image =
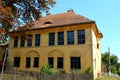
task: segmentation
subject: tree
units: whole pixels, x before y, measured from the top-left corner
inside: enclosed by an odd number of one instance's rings
[[[109,53],[108,52],[104,52],[106,53],[102,54],[102,61],[106,66],[108,72],[109,70],[109,65],[110,67],[110,69],[112,73],[116,73],[119,69],[120,62],[119,64],[118,61],[118,57],[116,55],[109,55]],[[110,66],[109,64],[109,56],[110,56]]]
[[[0,27],[1,27],[5,30],[6,34],[12,29],[12,30],[16,29],[14,28],[20,26],[24,24],[29,26],[30,27],[32,25],[33,21],[39,19],[41,16],[42,12],[48,11],[50,8],[54,6],[55,2],[54,0],[0,0]]]

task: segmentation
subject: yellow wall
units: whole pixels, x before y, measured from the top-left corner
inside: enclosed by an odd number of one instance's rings
[[[9,56],[9,63],[12,67],[14,60],[13,62],[14,57],[21,57],[21,64],[19,68],[17,68],[18,70],[33,71],[40,71],[40,69],[43,65],[48,64],[48,57],[52,57],[51,56],[55,58],[54,61],[54,70],[57,71],[58,71],[57,66],[57,57],[64,57],[64,69],[68,74],[71,70],[70,69],[70,57],[72,56],[77,57],[81,57],[81,70],[78,71],[84,72],[87,68],[91,67],[92,68],[95,66],[94,63],[93,65],[94,61],[93,59],[98,58],[95,56],[99,56],[100,58],[100,49],[97,49],[96,46],[97,42],[95,34],[93,30],[93,24],[82,24],[80,25],[68,26],[52,28],[38,30],[28,31],[27,30],[26,34],[33,34],[33,39],[35,39],[35,34],[41,33],[40,34],[41,36],[40,45],[39,47],[35,47],[34,44],[35,40],[33,40],[33,42],[32,47],[27,47],[27,40],[24,42],[26,42],[25,47],[21,48],[20,47],[20,39],[18,43],[19,46],[16,48],[13,47],[14,43],[14,36],[19,36],[19,40],[21,34],[17,33],[11,33],[10,36]],[[40,57],[39,62],[39,68],[35,68],[31,67],[29,68],[25,68],[25,61],[27,56],[33,57],[34,56]],[[85,30],[85,44],[77,44],[77,30],[80,30],[83,29]],[[68,45],[67,42],[67,31],[69,31],[72,30],[74,31],[74,38],[75,44],[73,45]],[[55,32],[55,45],[53,46],[48,46],[48,34],[51,32]],[[64,45],[57,45],[57,33],[63,31],[64,31]],[[100,68],[102,66],[96,64],[96,66],[97,68]],[[97,74],[97,70],[99,71],[100,69],[97,69],[95,71]],[[33,62],[31,62],[31,65],[33,65]],[[99,67],[97,66],[101,66]],[[15,67],[14,69],[16,69]]]

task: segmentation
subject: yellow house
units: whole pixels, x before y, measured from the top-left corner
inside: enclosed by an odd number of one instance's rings
[[[46,64],[50,64],[54,71],[57,72],[62,69],[65,70],[66,73],[70,73],[73,70],[77,70],[81,72],[83,72],[89,68],[91,68],[93,71],[94,77],[97,77],[98,74],[101,74],[101,62],[100,43],[100,39],[102,38],[102,34],[98,29],[96,25],[95,21],[91,20],[80,15],[75,14],[73,11],[74,10],[68,10],[67,12],[58,14],[51,15],[50,13],[47,13],[47,15],[34,22],[33,26],[29,29],[25,26],[16,30],[12,32],[10,32],[9,54],[8,60],[11,67],[13,69],[21,70],[26,71],[37,71],[39,72],[41,67]]]

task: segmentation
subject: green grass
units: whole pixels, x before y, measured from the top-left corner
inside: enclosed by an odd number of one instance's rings
[[[97,80],[120,80],[120,78],[116,77],[104,77],[100,78],[95,79]]]

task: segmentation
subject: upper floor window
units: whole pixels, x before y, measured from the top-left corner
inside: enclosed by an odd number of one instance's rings
[[[70,60],[71,65],[70,63],[71,66],[71,69],[80,69],[81,68],[81,64],[80,57],[71,57]]]
[[[58,57],[57,60],[57,68],[63,68],[63,57]]]
[[[14,67],[20,67],[20,57],[14,57]]]
[[[64,45],[64,32],[58,32],[58,45]]]
[[[18,36],[15,36],[14,39],[14,47],[17,47],[18,45]]]
[[[74,31],[68,31],[67,34],[67,44],[74,44]]]
[[[32,35],[28,35],[28,42],[27,46],[29,47],[32,46]]]
[[[40,34],[35,34],[35,46],[40,46]]]
[[[20,47],[24,47],[25,41],[25,35],[24,37],[22,34],[21,39]]]
[[[54,45],[55,41],[55,33],[49,33],[49,45]]]
[[[78,37],[78,44],[85,44],[85,30],[79,30],[77,31]]]

